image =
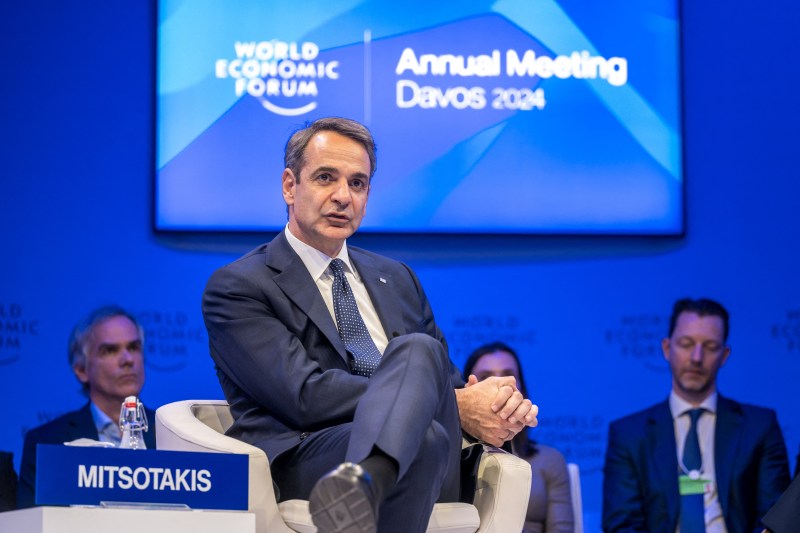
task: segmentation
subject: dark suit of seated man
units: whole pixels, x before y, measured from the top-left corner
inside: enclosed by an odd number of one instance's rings
[[[788,488],[762,519],[766,531],[772,533],[797,533],[800,529],[800,477],[796,473],[794,479]]]
[[[536,425],[537,408],[520,394],[512,377],[465,383],[448,356],[445,341],[418,279],[408,266],[345,243],[361,224],[376,167],[374,142],[366,127],[348,119],[321,119],[294,133],[287,142],[282,180],[283,197],[288,207],[288,225],[275,239],[215,272],[208,282],[203,299],[203,312],[217,373],[235,421],[227,433],[266,451],[281,500],[309,498],[311,515],[320,532],[424,532],[435,501],[457,501],[462,430],[493,445],[503,445],[527,425]]]
[[[138,396],[144,384],[143,344],[144,336],[142,328],[133,315],[116,306],[106,306],[93,311],[76,325],[72,332],[69,343],[69,364],[90,400],[82,408],[67,413],[49,422],[30,430],[25,436],[17,497],[17,504],[20,508],[33,506],[35,502],[36,448],[38,444],[60,444],[82,438],[105,441],[119,444],[121,436],[118,424],[121,404],[127,396]],[[151,425],[149,431],[144,433],[146,448],[155,449],[154,412],[146,409],[146,415]]]
[[[777,499],[789,483],[787,452],[775,412],[769,409],[743,404],[719,395],[716,384],[718,372],[729,356],[728,335],[728,313],[719,303],[706,299],[676,301],[670,322],[668,337],[662,340],[662,350],[671,370],[672,390],[668,400],[614,422],[610,425],[604,472],[603,499],[603,529],[607,532],[642,531],[669,533],[691,531],[741,533],[762,530],[760,519]],[[698,521],[691,525],[693,515]]]

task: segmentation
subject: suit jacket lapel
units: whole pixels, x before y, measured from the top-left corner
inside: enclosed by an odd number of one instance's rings
[[[375,308],[387,338],[390,342],[396,336],[407,333],[403,324],[401,310],[398,299],[395,294],[395,287],[391,276],[379,268],[369,256],[361,253],[356,249],[350,248],[350,257],[356,268]]]
[[[738,404],[721,396],[718,396],[714,451],[715,457],[715,474],[719,500],[722,510],[723,516],[729,516],[729,505],[731,485],[731,475],[734,470],[735,459],[740,437],[741,414]]]
[[[670,530],[674,530],[677,524],[679,512],[678,466],[674,427],[674,424],[668,402],[664,402],[655,406],[651,411],[648,429],[648,438],[652,451],[658,479],[653,481],[659,486],[666,499],[668,516],[670,520]]]
[[[94,440],[99,440],[99,436],[94,421],[91,411],[90,403],[88,401],[85,406],[79,410],[75,412],[73,416],[68,421],[68,425],[69,441],[75,440],[81,438],[91,438]]]
[[[272,278],[283,292],[300,308],[328,339],[345,362],[348,361],[346,350],[339,336],[338,331],[322,298],[316,285],[302,261],[289,244],[282,231],[268,246],[265,260],[266,266],[279,272]]]

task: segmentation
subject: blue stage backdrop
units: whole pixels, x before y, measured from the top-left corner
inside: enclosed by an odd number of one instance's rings
[[[678,297],[704,295],[721,300],[732,311],[731,358],[719,377],[723,395],[777,409],[793,463],[800,444],[800,423],[794,390],[800,370],[799,202],[795,149],[800,144],[798,100],[791,80],[800,79],[800,65],[785,59],[800,55],[794,24],[800,9],[786,0],[771,4],[746,1],[722,10],[702,2],[686,2],[682,9],[687,236],[610,238],[428,237],[368,234],[353,241],[407,262],[418,272],[458,365],[478,343],[501,338],[520,350],[531,394],[541,408],[540,427],[532,431],[533,438],[558,448],[581,467],[587,531],[599,531],[603,458],[608,421],[666,398],[670,381],[659,348],[672,302]],[[4,133],[0,153],[3,164],[0,200],[0,399],[0,449],[13,451],[18,467],[24,431],[85,402],[67,363],[66,339],[75,320],[95,306],[115,301],[137,313],[146,328],[147,380],[142,399],[151,407],[182,399],[222,397],[209,356],[199,299],[210,272],[272,234],[236,238],[153,234],[153,221],[155,4],[149,1],[113,2],[94,0],[79,2],[0,2],[0,45],[5,73],[0,108]],[[487,192],[514,203],[521,192],[513,176],[531,170],[512,162],[497,164],[497,176],[485,185]],[[270,164],[259,173],[269,201],[279,196],[280,165]],[[282,147],[242,130],[241,141],[274,157]],[[535,150],[548,144],[546,131],[517,140],[519,150]],[[392,165],[384,164],[375,178],[375,193],[391,186]],[[385,128],[385,152],[403,154],[403,146],[391,146],[392,128]],[[616,10],[639,2],[610,2]],[[396,208],[401,213],[407,199],[399,199]]]

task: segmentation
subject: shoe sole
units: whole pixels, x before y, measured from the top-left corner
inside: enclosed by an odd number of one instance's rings
[[[319,481],[311,491],[309,508],[313,522],[319,533],[376,533],[376,518],[371,504],[365,492],[353,465],[349,468],[341,468],[334,473],[326,476]]]

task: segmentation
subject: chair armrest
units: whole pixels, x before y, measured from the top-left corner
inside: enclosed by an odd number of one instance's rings
[[[262,455],[266,461],[266,455],[261,449],[223,434],[203,423],[194,413],[194,408],[198,406],[225,404],[221,401],[195,400],[188,400],[171,403],[158,408],[156,412],[156,421],[157,449],[166,450],[236,453],[249,455],[252,459]]]
[[[214,415],[207,412],[214,407],[227,407],[227,402],[220,400],[187,400],[167,404],[157,409],[156,418],[157,450],[168,450],[245,454],[249,457],[248,480],[248,509],[256,515],[256,531],[260,533],[292,533],[280,516],[272,483],[270,468],[265,452],[259,448],[225,435],[214,428],[222,429],[225,425],[218,420],[213,420]]]
[[[498,448],[484,444],[484,451],[479,466],[473,505],[478,509],[481,522],[477,533],[505,533],[522,530],[528,506],[531,482],[531,468],[528,462]]]
[[[574,522],[574,533],[584,533],[582,502],[582,495],[580,481],[580,471],[579,466],[575,463],[568,463],[567,466],[570,485],[570,492],[573,510]]]

